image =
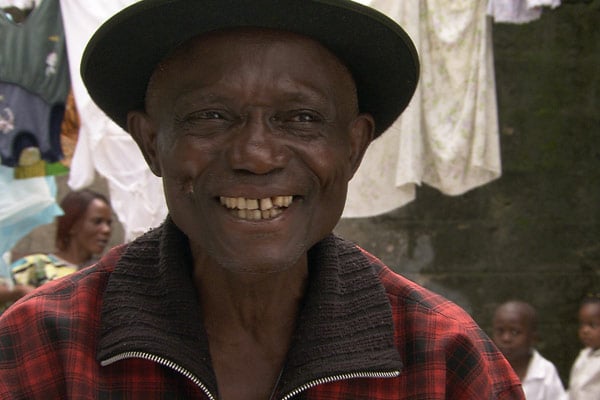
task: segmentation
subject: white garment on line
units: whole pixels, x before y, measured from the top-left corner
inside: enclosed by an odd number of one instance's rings
[[[491,31],[491,24],[486,15],[486,4],[484,0],[404,0],[372,0],[370,4],[398,22],[411,36],[421,57],[421,78],[414,97],[406,111],[368,150],[361,166],[350,183],[344,217],[367,217],[381,214],[402,206],[415,198],[415,186],[425,183],[449,195],[458,195],[498,178],[501,174],[500,152]]]
[[[80,127],[79,136],[72,162],[68,185],[73,189],[80,189],[89,185],[93,182],[96,171],[107,179],[112,207],[123,225],[126,241],[133,239],[151,228],[159,225],[165,218],[167,211],[161,180],[150,171],[138,147],[130,135],[121,129],[102,112],[91,99],[82,81],[80,74],[80,61],[86,44],[98,27],[111,16],[138,0],[105,0],[99,1],[61,0],[61,5],[72,80],[73,93],[80,118]]]
[[[487,14],[493,18],[496,23],[508,23],[521,24],[530,22],[539,19],[542,14],[542,7],[548,7],[555,8],[561,5],[561,0],[489,0],[488,5]]]
[[[35,7],[40,4],[43,0],[0,0],[0,8],[4,8],[13,6],[23,10],[26,9],[30,9]]]

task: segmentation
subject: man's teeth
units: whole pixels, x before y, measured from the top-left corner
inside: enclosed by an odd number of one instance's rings
[[[288,207],[292,202],[294,196],[278,196],[259,199],[252,199],[240,197],[235,198],[231,197],[226,197],[220,196],[220,203],[229,209],[234,210],[239,218],[254,220],[273,218],[282,213],[284,208]]]

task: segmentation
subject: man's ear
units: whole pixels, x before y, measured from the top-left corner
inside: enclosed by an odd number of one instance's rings
[[[141,150],[144,157],[152,172],[157,176],[161,177],[161,170],[157,155],[157,131],[148,114],[143,111],[137,110],[135,111],[130,111],[127,116],[127,123],[128,131],[136,142]]]
[[[350,141],[351,147],[350,160],[352,174],[351,177],[354,175],[361,163],[363,157],[374,136],[375,124],[373,117],[369,114],[359,114],[352,123],[350,131]]]

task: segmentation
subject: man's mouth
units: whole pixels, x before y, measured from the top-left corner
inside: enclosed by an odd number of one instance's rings
[[[232,211],[238,218],[249,220],[261,220],[274,218],[281,214],[293,201],[293,196],[277,196],[258,199],[254,199],[241,197],[227,197],[221,196],[220,199],[221,204]]]

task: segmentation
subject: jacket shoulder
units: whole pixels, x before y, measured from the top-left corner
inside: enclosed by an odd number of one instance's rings
[[[357,246],[362,255],[371,265],[378,277],[389,301],[395,328],[394,334],[396,345],[405,365],[403,378],[415,383],[433,380],[444,382],[447,398],[460,399],[485,398],[504,399],[524,399],[520,383],[510,366],[491,340],[466,311],[455,303],[393,271],[375,256]]]

